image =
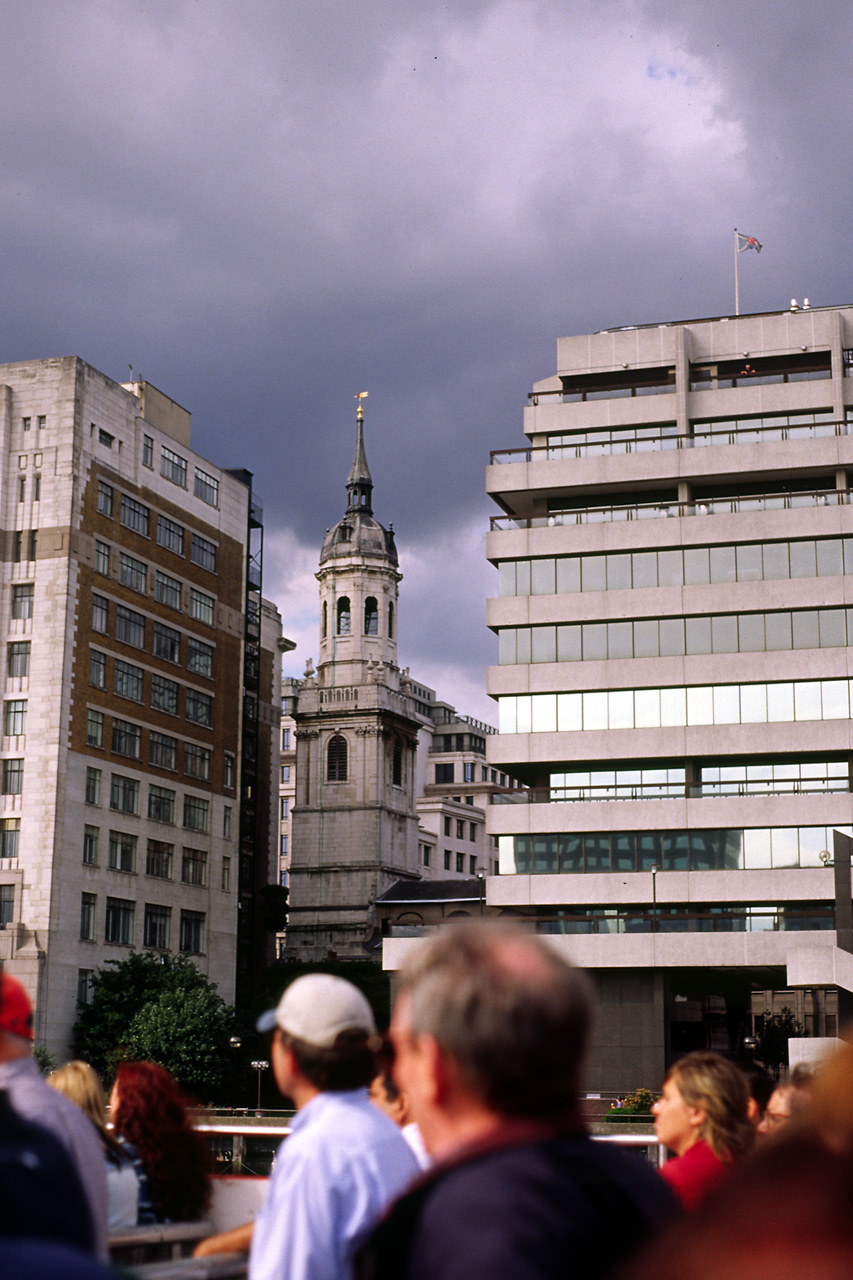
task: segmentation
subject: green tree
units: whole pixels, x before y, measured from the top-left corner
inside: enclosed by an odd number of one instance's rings
[[[73,1054],[91,1063],[108,1087],[120,1061],[144,1057],[158,1062],[172,1072],[186,1091],[205,1103],[222,1099],[229,1071],[229,1037],[234,1027],[234,1015],[218,994],[215,985],[187,959],[132,953],[123,961],[112,961],[95,975],[93,1001],[80,1009],[73,1035]]]
[[[212,987],[189,990],[168,990],[139,1009],[130,1023],[124,1044],[125,1056],[129,1059],[154,1061],[167,1068],[192,1098],[205,1102],[224,1099],[231,1070],[228,1044],[233,1025],[233,1015]]]
[[[757,1045],[754,1057],[778,1077],[781,1068],[788,1065],[788,1039],[803,1037],[805,1033],[802,1024],[797,1022],[793,1010],[785,1005],[777,1016],[766,1012],[761,1031],[756,1035]]]

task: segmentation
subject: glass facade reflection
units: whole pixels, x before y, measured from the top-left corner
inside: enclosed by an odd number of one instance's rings
[[[853,836],[853,828],[834,826],[726,829],[722,828],[646,831],[545,833],[499,837],[501,874],[534,874],[622,872],[650,871],[654,868],[667,871],[754,870],[822,866],[821,853],[832,852],[834,830]]]
[[[506,665],[724,653],[847,647],[853,643],[853,608],[826,608],[822,609],[647,619],[633,621],[591,622],[498,629],[500,665]]]
[[[835,679],[808,681],[575,692],[510,695],[498,697],[500,728],[502,734],[562,732],[710,725],[814,721],[850,718],[852,680]]]
[[[501,561],[499,565],[499,595],[504,596],[619,590],[675,586],[835,576],[853,573],[853,538],[845,537],[651,550]]]

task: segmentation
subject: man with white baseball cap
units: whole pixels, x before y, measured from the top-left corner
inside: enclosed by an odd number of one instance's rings
[[[322,973],[301,976],[286,989],[277,1007],[258,1019],[258,1031],[273,1031],[271,1062],[279,1090],[293,1101],[297,1114],[278,1157],[265,1203],[255,1222],[249,1265],[249,1280],[350,1280],[352,1256],[393,1199],[419,1174],[416,1158],[393,1122],[369,1101],[367,1089],[375,1073],[375,1052],[379,1045],[372,1009],[363,994],[345,979]]]

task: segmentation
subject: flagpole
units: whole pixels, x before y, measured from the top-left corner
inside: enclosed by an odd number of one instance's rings
[[[738,267],[738,233],[736,227],[734,230],[734,255],[735,277],[735,315],[739,317],[739,290]]]

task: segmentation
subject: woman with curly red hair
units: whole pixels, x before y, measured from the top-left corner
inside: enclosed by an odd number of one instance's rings
[[[186,1112],[186,1101],[174,1079],[164,1068],[153,1062],[133,1062],[120,1064],[110,1097],[111,1118],[116,1136],[125,1139],[135,1147],[141,1159],[150,1187],[151,1199],[159,1221],[194,1221],[201,1217],[208,1205],[211,1193],[209,1176],[210,1158],[204,1140],[192,1127]]]

